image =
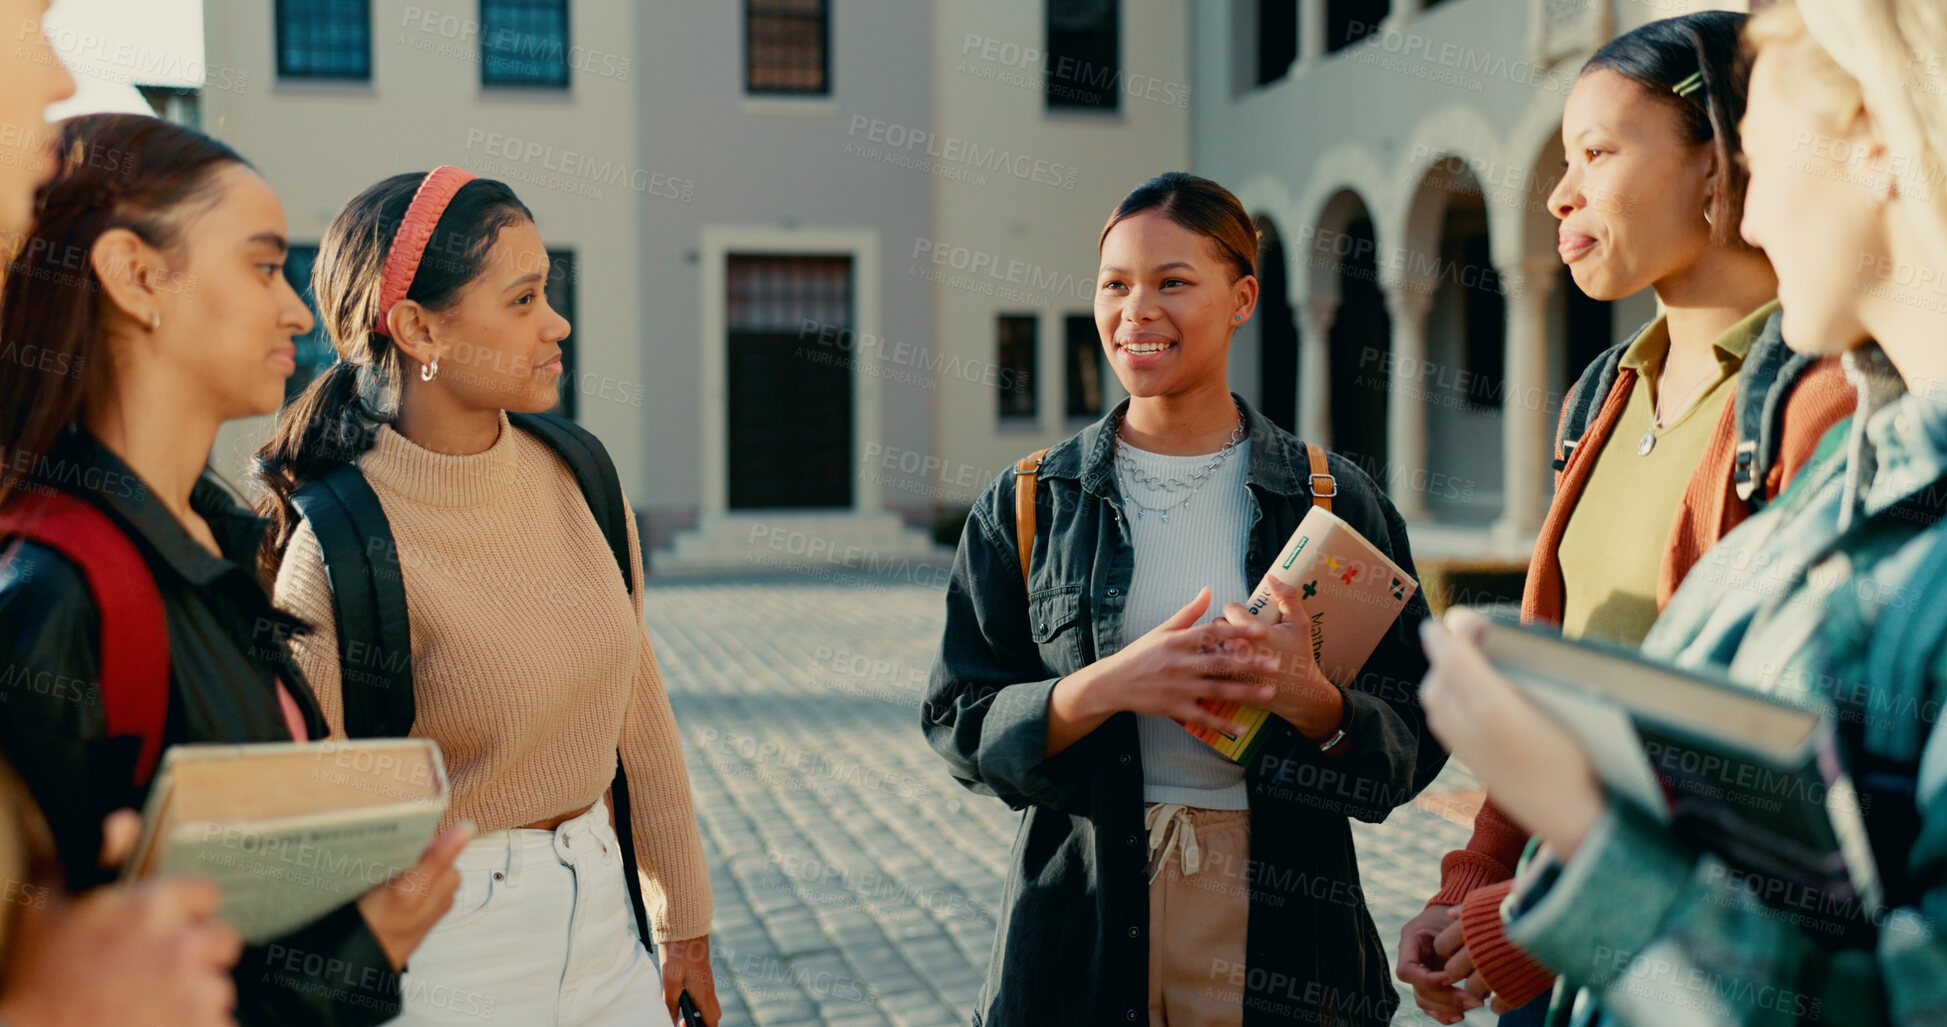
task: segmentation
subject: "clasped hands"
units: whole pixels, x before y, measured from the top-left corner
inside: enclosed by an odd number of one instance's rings
[[[1343,694],[1318,669],[1312,655],[1307,618],[1295,590],[1273,580],[1272,593],[1281,615],[1277,624],[1266,624],[1237,603],[1226,604],[1222,616],[1200,626],[1196,623],[1208,611],[1212,595],[1208,586],[1161,624],[1113,654],[1068,677],[1064,684],[1071,689],[1076,717],[1096,722],[1122,710],[1165,717],[1235,735],[1242,726],[1199,705],[1198,700],[1231,701],[1265,710],[1285,720],[1306,736],[1320,740],[1332,734],[1343,716]]]

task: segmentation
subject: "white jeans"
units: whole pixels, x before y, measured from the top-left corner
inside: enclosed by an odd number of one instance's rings
[[[639,939],[622,872],[620,853],[604,802],[598,801],[592,809],[552,830],[511,829],[475,838],[455,862],[463,878],[453,906],[413,955],[401,980],[404,1010],[394,1026],[511,1024],[520,1027],[630,1027],[665,1021],[658,968]]]

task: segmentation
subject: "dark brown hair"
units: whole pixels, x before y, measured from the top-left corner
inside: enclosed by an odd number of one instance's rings
[[[338,359],[281,411],[268,441],[258,450],[252,477],[266,492],[257,509],[273,523],[259,560],[267,575],[274,575],[298,521],[291,494],[334,468],[351,462],[371,446],[379,427],[395,418],[400,385],[409,360],[377,322],[380,281],[397,230],[427,173],[394,174],[354,197],[327,228],[313,266],[312,285],[322,320]],[[531,212],[503,182],[474,178],[456,192],[436,223],[406,297],[434,311],[447,309],[459,300],[459,292],[486,269],[486,257],[503,228],[533,220]]]
[[[213,175],[228,165],[250,165],[230,147],[190,128],[149,116],[101,113],[63,121],[55,141],[58,169],[36,192],[36,224],[25,237],[4,239],[9,258],[0,300],[0,412],[0,436],[6,450],[0,464],[0,506],[10,500],[19,481],[53,447],[62,432],[79,423],[108,389],[111,366],[102,329],[102,284],[91,262],[94,245],[110,229],[125,228],[165,253],[178,246],[190,214],[213,205],[219,197]]]
[[[1123,198],[1107,221],[1098,240],[1098,254],[1107,235],[1117,224],[1142,212],[1155,211],[1184,228],[1210,239],[1232,272],[1232,282],[1255,273],[1255,255],[1258,249],[1258,232],[1238,198],[1216,182],[1183,172],[1168,172],[1142,183]]]
[[[1744,246],[1739,229],[1748,174],[1741,159],[1741,144],[1737,126],[1745,111],[1750,62],[1740,48],[1740,33],[1749,16],[1738,12],[1707,11],[1650,22],[1609,41],[1586,62],[1581,74],[1603,69],[1614,71],[1641,86],[1653,101],[1673,111],[1686,138],[1694,145],[1710,145],[1716,159],[1719,187],[1709,199],[1712,243]],[[1680,94],[1674,90],[1695,76],[1699,80]]]

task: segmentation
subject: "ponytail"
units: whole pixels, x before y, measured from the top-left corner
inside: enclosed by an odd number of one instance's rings
[[[271,522],[258,558],[265,575],[274,578],[299,520],[291,498],[299,488],[341,465],[351,463],[374,443],[378,429],[396,408],[396,398],[388,411],[381,401],[368,400],[360,378],[373,379],[373,374],[342,358],[320,374],[280,412],[269,439],[257,452],[251,475],[267,496],[257,507]]]

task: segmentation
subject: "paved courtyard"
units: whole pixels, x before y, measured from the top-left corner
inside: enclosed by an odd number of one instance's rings
[[[1006,859],[1019,819],[998,800],[964,791],[919,734],[917,714],[943,614],[941,591],[927,585],[842,573],[783,573],[767,577],[657,581],[646,592],[646,614],[683,735],[715,893],[714,957],[726,1024],[924,1027],[968,1023],[989,954]],[[1390,952],[1400,924],[1433,892],[1441,853],[1464,842],[1477,792],[1464,770],[1451,766],[1417,806],[1400,809],[1382,826],[1354,824],[1365,894]],[[1431,1024],[1407,998],[1396,1022]],[[1478,1010],[1469,1021],[1492,1022]]]

